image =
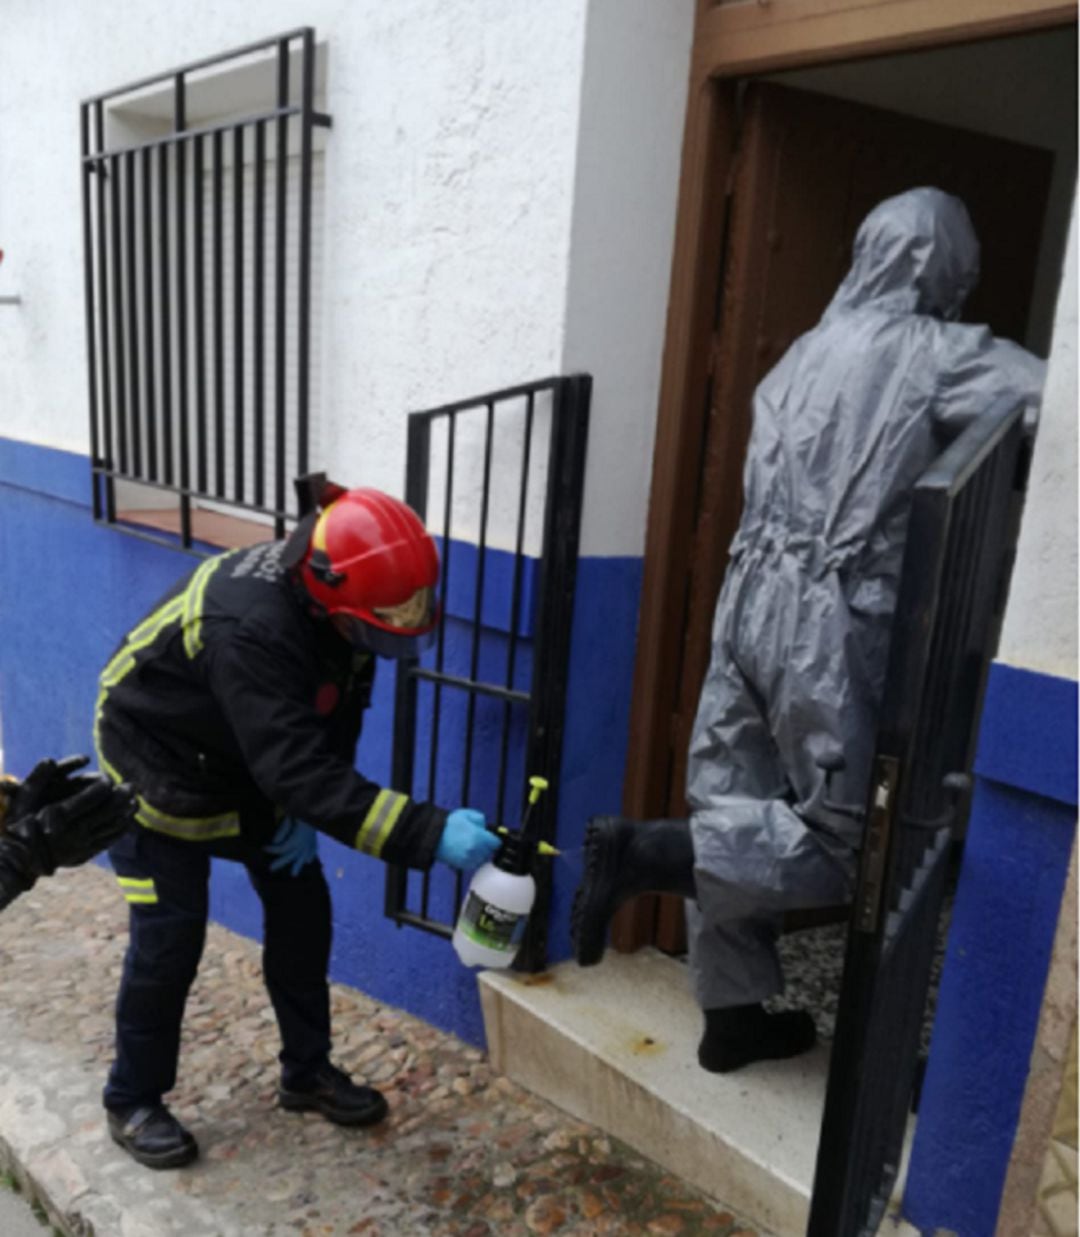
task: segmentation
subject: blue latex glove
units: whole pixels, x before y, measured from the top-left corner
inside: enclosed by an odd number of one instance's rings
[[[287,816],[282,822],[270,843],[264,848],[267,853],[277,858],[270,865],[270,871],[278,871],[284,868],[289,868],[291,876],[297,876],[302,869],[318,857],[317,832],[311,825]]]
[[[448,817],[435,854],[435,859],[457,869],[467,870],[478,867],[492,858],[501,845],[501,840],[485,828],[485,814],[472,809],[460,808],[451,813]]]

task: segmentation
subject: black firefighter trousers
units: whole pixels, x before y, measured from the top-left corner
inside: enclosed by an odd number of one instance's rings
[[[109,856],[130,908],[130,935],[116,1007],[116,1056],[104,1092],[105,1107],[115,1112],[157,1103],[175,1085],[183,1009],[202,954],[206,933],[211,855],[243,862],[264,910],[263,975],[281,1032],[282,1085],[302,1088],[329,1057],[330,1015],[327,973],[331,941],[331,908],[329,891],[318,859],[293,876],[288,870],[270,871],[271,858],[261,848],[237,841],[196,844],[172,839],[135,825],[110,849]]]

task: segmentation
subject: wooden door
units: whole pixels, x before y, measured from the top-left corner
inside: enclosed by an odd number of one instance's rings
[[[855,232],[868,211],[882,199],[914,186],[933,185],[960,196],[968,206],[982,245],[982,279],[965,312],[965,320],[989,323],[997,334],[1022,340],[1028,315],[1052,166],[1050,152],[774,84],[753,82],[744,91],[734,174],[716,191],[727,197],[726,210],[713,213],[725,220],[726,240],[708,361],[708,409],[700,451],[700,476],[685,479],[696,492],[695,532],[687,588],[687,617],[672,738],[667,814],[684,816],[687,745],[709,656],[713,612],[742,505],[741,472],[749,432],[753,389],[795,339],[817,322],[848,267]],[[670,897],[657,903],[655,941],[662,949],[677,950],[683,945],[682,902]],[[654,919],[639,912],[633,919],[638,926]]]

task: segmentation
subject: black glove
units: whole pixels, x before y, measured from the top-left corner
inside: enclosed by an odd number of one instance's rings
[[[89,757],[84,755],[68,757],[59,761],[50,758],[39,761],[23,781],[12,781],[6,784],[7,800],[6,820],[11,821],[34,814],[47,805],[57,802],[85,788],[89,780],[86,776],[74,779],[71,775],[89,764]]]
[[[11,820],[2,834],[11,863],[30,883],[42,876],[51,875],[58,866],[79,866],[117,839],[132,821],[136,810],[136,800],[131,788],[125,785],[115,785],[102,774],[88,774],[75,779],[78,789],[30,814]],[[72,782],[64,774],[61,780],[69,788]]]

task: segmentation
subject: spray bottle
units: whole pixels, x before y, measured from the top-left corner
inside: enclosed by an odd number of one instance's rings
[[[513,962],[521,943],[536,893],[536,883],[530,871],[535,852],[549,855],[559,853],[546,843],[534,841],[527,829],[533,808],[548,784],[545,778],[533,776],[524,820],[519,830],[499,829],[505,840],[493,860],[479,868],[471,881],[453,935],[453,946],[462,964],[472,967],[506,968]]]

